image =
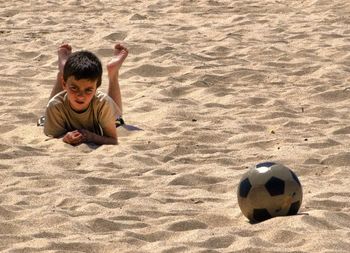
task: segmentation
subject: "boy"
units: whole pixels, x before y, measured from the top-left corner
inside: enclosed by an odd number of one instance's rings
[[[63,141],[72,145],[78,145],[82,143],[109,144],[118,144],[115,121],[116,123],[116,118],[122,114],[122,105],[121,96],[118,78],[119,76],[119,70],[128,54],[128,50],[120,44],[116,44],[114,48],[114,55],[107,65],[109,82],[108,95],[101,92],[97,92],[97,88],[101,85],[102,75],[102,66],[100,61],[93,53],[86,51],[81,51],[73,53],[71,46],[67,44],[62,44],[58,50],[58,61],[59,71],[57,76],[57,80],[52,90],[45,114],[44,133],[55,138],[63,137]]]

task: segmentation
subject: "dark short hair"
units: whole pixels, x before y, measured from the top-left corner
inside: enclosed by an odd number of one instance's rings
[[[93,81],[97,80],[97,87],[101,86],[102,78],[102,66],[101,62],[96,55],[88,51],[79,51],[71,54],[68,58],[65,64],[63,72],[63,76],[65,83],[69,77],[73,75],[76,80],[87,79]]]

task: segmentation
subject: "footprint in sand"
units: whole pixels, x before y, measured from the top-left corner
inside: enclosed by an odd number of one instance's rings
[[[148,166],[154,166],[159,165],[159,163],[155,158],[151,157],[137,155],[133,155],[132,158],[134,160],[140,162],[140,163],[145,165]]]
[[[15,129],[17,127],[14,125],[8,124],[10,125],[1,125],[0,128],[0,132],[4,134],[4,133],[9,132]],[[1,150],[1,146],[0,148]]]
[[[125,230],[133,229],[137,229],[144,228],[149,226],[148,224],[139,222],[133,223],[126,223],[114,222],[106,219],[98,218],[87,223],[92,231],[100,233]]]
[[[146,234],[148,233],[140,234],[141,233],[128,232],[125,234],[126,236],[134,238],[140,240],[152,243],[152,242],[163,241],[161,240],[166,240],[172,235],[170,232],[164,231],[157,231],[157,232]]]
[[[208,225],[199,221],[195,220],[186,220],[184,221],[176,222],[172,224],[168,227],[168,230],[176,232],[187,231],[200,229],[204,229],[208,228]]]
[[[135,44],[130,44],[132,45],[128,45],[128,51],[132,53],[133,55],[137,55],[138,56],[142,54],[150,51],[151,50],[150,48],[143,45]]]
[[[1,219],[6,220],[11,220],[16,218],[17,217],[17,213],[6,209],[7,208],[1,207],[0,208],[0,215]]]
[[[163,250],[161,253],[177,253],[190,252],[190,248],[188,247],[182,246],[178,246],[176,247],[172,247],[168,249]]]
[[[98,177],[86,177],[84,180],[87,184],[92,185],[125,185],[126,180],[118,179],[110,179]]]
[[[14,172],[12,175],[15,177],[33,177],[42,175],[41,173],[37,173],[23,172]]]
[[[183,87],[179,87],[173,86],[164,89],[160,91],[160,94],[165,96],[168,97],[172,98],[181,97],[189,93],[189,91],[193,89],[193,88],[189,86]]]
[[[34,234],[33,237],[36,238],[47,238],[45,239],[49,238],[52,239],[56,238],[60,238],[65,237],[65,235],[61,233],[57,233],[45,232],[39,232],[41,233]]]
[[[330,103],[334,103],[343,101],[349,99],[349,96],[350,92],[347,90],[342,89],[340,90],[335,90],[322,92],[318,94],[312,96],[311,98],[316,100],[320,100],[324,102]]]
[[[322,142],[314,143],[310,143],[308,146],[311,148],[318,149],[327,148],[335,146],[340,145],[340,143],[331,139],[327,139],[326,141]]]
[[[101,48],[97,50],[96,49],[96,54],[101,57],[111,57],[109,56],[113,55],[113,50],[110,48]]]
[[[339,166],[348,166],[350,163],[350,152],[344,152],[334,155],[329,155],[328,158],[324,159],[321,163],[326,165],[330,165],[338,167]]]
[[[267,234],[267,241],[274,243],[288,244],[289,243],[293,242],[294,244],[296,243],[304,240],[303,235],[291,231],[283,230],[279,229],[281,230],[271,231],[271,232]]]
[[[193,186],[197,186],[213,184],[217,184],[217,183],[225,181],[226,179],[215,177],[204,176],[189,174],[185,175],[182,175],[177,177],[168,184],[170,185],[174,185]]]
[[[133,15],[129,18],[130,21],[145,20],[147,19],[147,16],[146,15],[142,15],[137,13]]]
[[[13,224],[13,222],[8,223],[6,222],[1,222],[0,225],[0,235],[17,234],[18,236],[18,234],[20,230],[20,229],[17,225]]]
[[[20,51],[15,55],[17,55],[22,59],[32,59],[38,56],[39,56],[40,52],[41,51],[37,52],[39,51],[31,51],[23,52],[25,51]]]
[[[32,113],[18,113],[16,116],[24,123],[30,123],[35,122],[38,118],[38,116],[36,114]]]
[[[164,46],[166,47],[162,47],[155,50],[151,52],[151,57],[154,58],[160,57],[164,56],[168,54],[173,54],[177,51],[176,50],[174,47],[168,46]]]
[[[103,191],[100,187],[94,186],[90,186],[88,187],[83,189],[82,192],[84,194],[90,196],[97,196],[99,193]]]
[[[328,221],[323,218],[325,217],[317,217],[309,215],[304,215],[306,216],[301,217],[301,221],[305,224],[310,226],[310,228],[312,228],[316,230],[333,230],[337,229],[337,226],[335,226],[331,223]]]
[[[42,249],[45,250],[57,252],[98,252],[103,246],[96,243],[92,244],[93,243],[88,243],[76,242],[70,243],[56,242],[52,242],[46,247]],[[26,250],[22,251],[18,251],[21,252],[26,252]]]
[[[214,237],[210,238],[207,240],[200,243],[196,244],[197,245],[200,247],[208,249],[217,249],[228,248],[235,240],[233,236],[221,236],[219,237]]]
[[[0,143],[0,152],[2,152],[12,147],[8,146],[10,145],[3,144]],[[1,127],[0,129],[1,131]]]
[[[137,197],[139,194],[138,192],[134,191],[120,191],[115,193],[114,193],[110,195],[111,200],[112,199],[119,200],[126,200]]]
[[[340,211],[343,209],[349,208],[350,206],[350,204],[346,201],[338,201],[326,199],[320,200],[316,200],[316,199],[308,202],[308,206],[314,209],[332,211]]]
[[[347,127],[341,128],[337,130],[333,131],[333,133],[331,134],[337,135],[346,134],[350,134],[350,128],[349,126]]]
[[[8,170],[9,169],[13,167],[9,165],[0,164],[0,171],[4,170]]]
[[[123,74],[126,78],[134,76],[151,77],[167,77],[172,75],[180,70],[181,68],[177,66],[172,66],[164,67],[153,65],[147,64],[145,64],[141,66],[133,69],[131,69]]]
[[[114,43],[117,41],[123,41],[127,36],[127,32],[114,32],[116,33],[112,33],[104,37],[104,39],[108,40]]]

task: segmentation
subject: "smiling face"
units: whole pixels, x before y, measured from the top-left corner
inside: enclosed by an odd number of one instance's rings
[[[91,101],[93,97],[96,93],[97,85],[97,80],[93,81],[86,79],[82,79],[76,80],[74,76],[69,76],[66,82],[63,81],[63,87],[67,92],[67,97],[70,105],[74,111],[78,112],[82,112],[86,110],[88,108]]]

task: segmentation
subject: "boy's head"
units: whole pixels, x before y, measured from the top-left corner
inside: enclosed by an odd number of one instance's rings
[[[63,76],[64,81],[66,82],[70,76],[74,76],[75,80],[86,79],[92,81],[97,81],[96,86],[97,89],[101,84],[102,80],[102,66],[101,62],[96,55],[88,51],[77,51],[79,52],[72,53],[67,60],[64,67]]]
[[[86,110],[89,106],[91,101],[96,93],[96,89],[101,85],[102,73],[102,65],[100,61],[93,53],[86,51],[81,51],[73,53],[69,56],[65,64],[63,72],[63,89],[67,91],[67,96],[69,103],[73,110],[78,112],[82,112]]]

